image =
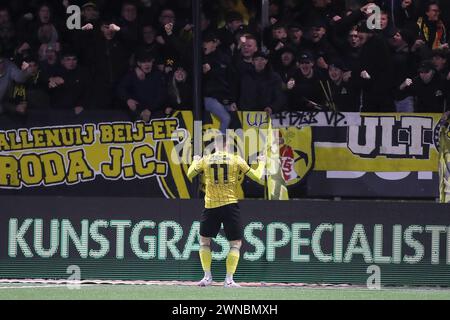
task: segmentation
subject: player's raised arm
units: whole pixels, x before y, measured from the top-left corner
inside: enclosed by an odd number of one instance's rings
[[[195,177],[203,171],[203,158],[202,158],[199,156],[194,156],[193,161],[193,162],[188,170],[187,178],[192,179]]]
[[[246,176],[258,183],[263,184],[264,184],[264,182],[263,175],[266,164],[266,158],[265,156],[261,156],[257,158],[259,163],[257,170],[253,169],[243,160],[241,161],[244,163],[241,168],[245,173],[246,171]]]

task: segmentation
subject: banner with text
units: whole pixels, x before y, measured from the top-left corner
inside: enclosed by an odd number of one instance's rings
[[[127,121],[126,117],[112,117],[112,122],[88,116],[78,123],[64,115],[48,121],[32,119],[27,122],[16,123],[2,115],[0,121],[0,164],[0,189],[2,194],[29,194],[48,190],[48,194],[142,196],[188,199],[197,194],[186,175],[193,153],[205,151],[211,144],[219,126],[217,119],[208,116],[200,123],[194,123],[192,111],[176,112],[171,118],[154,119],[149,123]],[[348,172],[371,173],[438,172],[439,151],[439,114],[378,114],[297,112],[273,115],[271,121],[279,147],[279,157],[282,175],[291,197],[305,196],[304,187],[307,183],[307,177],[313,172]],[[270,119],[266,113],[238,112],[232,121],[235,149],[253,165],[258,155],[267,151],[267,131]],[[243,178],[242,197],[264,197],[263,187]],[[426,196],[432,197],[433,192]]]
[[[450,229],[448,225],[448,206],[427,202],[410,203],[357,201],[329,202],[304,200],[300,201],[244,201],[240,203],[244,235],[241,259],[236,276],[237,281],[261,283],[266,282],[284,282],[350,284],[365,284],[376,268],[382,285],[450,285]],[[68,279],[73,269],[78,268],[81,279],[96,280],[174,280],[193,281],[201,279],[202,273],[199,257],[199,221],[203,207],[202,200],[175,200],[122,198],[98,198],[0,197],[0,279]],[[225,277],[225,262],[229,249],[229,243],[221,232],[212,245],[213,259],[212,270],[217,280]]]

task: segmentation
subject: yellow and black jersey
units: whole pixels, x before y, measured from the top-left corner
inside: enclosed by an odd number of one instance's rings
[[[261,175],[260,172],[264,168],[261,166],[256,170],[251,169],[249,165],[239,156],[222,151],[203,157],[200,161],[194,161],[189,170],[188,177],[191,179],[197,175],[202,173],[204,174],[206,191],[205,198],[205,208],[209,209],[216,208],[235,203],[238,203],[239,175],[242,173],[247,175],[254,180],[259,180]]]

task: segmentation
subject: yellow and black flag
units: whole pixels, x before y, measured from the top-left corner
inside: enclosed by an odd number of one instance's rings
[[[283,175],[281,167],[280,151],[279,142],[278,144],[279,135],[278,130],[273,130],[271,118],[269,116],[269,121],[267,133],[267,142],[266,151],[267,155],[266,170],[266,198],[269,200],[289,200],[289,196],[287,187]]]
[[[440,147],[439,162],[440,190],[440,203],[450,203],[450,138],[449,123],[446,123],[446,125],[442,126],[440,133],[440,139],[439,143]]]

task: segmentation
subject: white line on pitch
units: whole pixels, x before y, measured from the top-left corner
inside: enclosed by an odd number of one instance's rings
[[[0,287],[0,290],[17,289],[27,289],[48,288],[64,288],[64,287],[68,288],[70,286],[66,285],[43,285],[41,286],[24,286],[20,287],[18,286],[4,287]],[[81,285],[81,287],[94,286],[92,285]]]

